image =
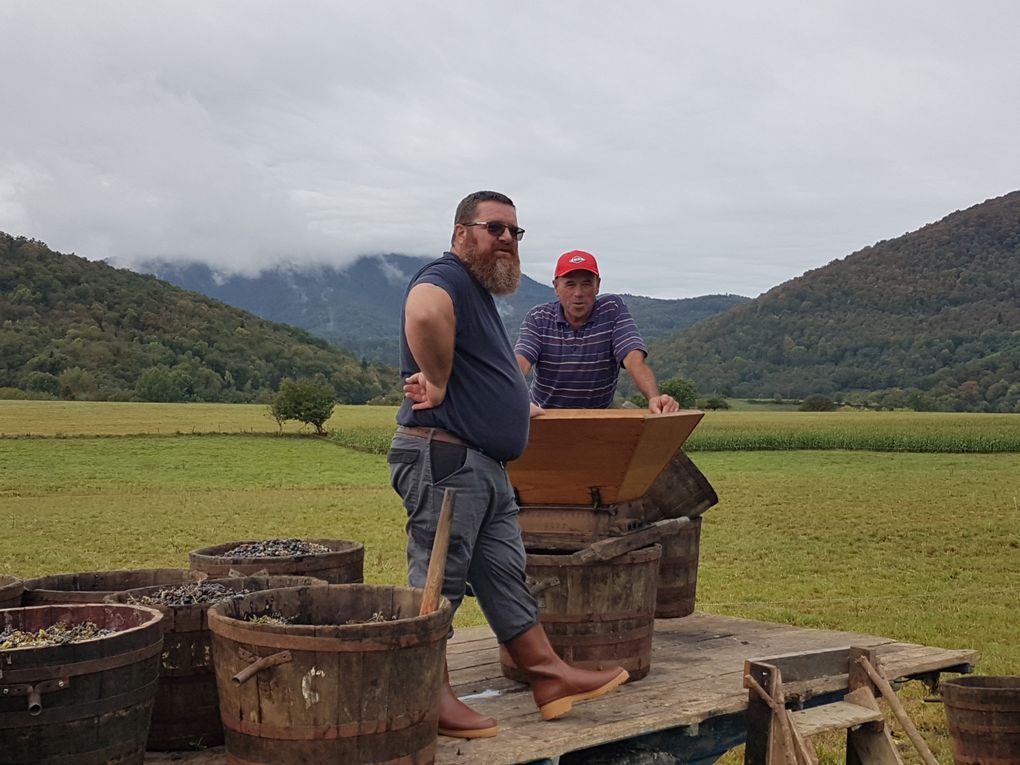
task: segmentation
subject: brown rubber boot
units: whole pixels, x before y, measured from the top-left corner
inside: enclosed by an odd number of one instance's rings
[[[609,693],[627,680],[630,674],[622,668],[616,667],[608,670],[594,671],[573,667],[565,662],[555,653],[541,624],[536,625],[504,645],[517,666],[528,673],[534,699],[544,718],[549,720],[565,715],[571,710],[574,703],[598,698]]]
[[[444,666],[444,676],[439,703],[439,734],[444,736],[469,739],[478,738],[493,737],[497,735],[499,731],[497,723],[494,719],[481,715],[459,700],[450,684],[448,671]]]

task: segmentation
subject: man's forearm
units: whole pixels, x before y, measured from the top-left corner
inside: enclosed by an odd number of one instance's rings
[[[651,400],[660,394],[654,374],[650,367],[643,363],[629,370],[636,386],[646,399]]]
[[[660,394],[653,371],[645,362],[644,353],[639,350],[633,350],[625,357],[623,364],[631,376],[636,386],[646,399],[651,400]]]

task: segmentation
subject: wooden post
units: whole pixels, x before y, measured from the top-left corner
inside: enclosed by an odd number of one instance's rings
[[[747,718],[747,741],[745,747],[745,765],[775,765],[781,756],[788,765],[799,765],[784,708],[779,705],[782,679],[779,669],[766,663],[746,661],[744,672],[744,684],[749,690]]]
[[[846,765],[903,765],[903,761],[898,752],[884,721],[876,721],[847,732]],[[844,700],[870,709],[879,710],[876,698],[876,689],[872,681],[857,659],[864,658],[873,663],[877,662],[876,651],[872,648],[851,647],[849,651],[848,672],[848,682],[849,692]]]
[[[865,655],[854,658],[854,662],[864,669],[868,676],[881,693],[891,708],[924,762],[928,765],[938,765],[938,761],[934,756],[907,714],[895,693],[884,676],[880,674]]]
[[[451,531],[455,493],[455,489],[449,488],[445,490],[436,532],[434,539],[426,581],[420,609],[420,615],[426,615],[436,610],[439,604],[445,572],[445,568]]]

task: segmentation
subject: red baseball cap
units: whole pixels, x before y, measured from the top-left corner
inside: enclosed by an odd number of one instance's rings
[[[581,270],[588,271],[599,277],[598,266],[594,256],[587,252],[575,250],[563,254],[558,259],[554,275],[554,278],[558,278],[563,275],[576,270]]]

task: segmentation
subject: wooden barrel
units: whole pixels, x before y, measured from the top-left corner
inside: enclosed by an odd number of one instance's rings
[[[433,764],[438,730],[438,700],[445,659],[445,645],[452,618],[451,605],[443,599],[437,612],[418,617],[422,590],[404,587],[361,585],[273,589],[217,604],[209,610],[208,621],[213,634],[213,654],[229,765],[292,765],[356,763]],[[275,613],[295,622],[277,626],[247,622],[246,617]]]
[[[678,534],[661,540],[662,555],[660,563],[655,618],[671,618],[687,616],[694,612],[699,558],[702,517],[691,518],[690,523],[682,527]]]
[[[147,745],[147,749],[155,751],[173,751],[220,745],[224,739],[219,712],[215,676],[211,655],[211,634],[208,628],[207,613],[212,604],[201,603],[189,605],[173,606],[155,604],[149,605],[164,614],[163,627],[164,638],[159,683],[155,699]],[[262,576],[208,580],[204,582],[219,584],[232,591],[258,591],[273,588],[299,586],[326,586],[324,581],[308,577],[270,577]],[[125,591],[107,596],[106,602],[130,604],[133,599],[158,592],[167,585]]]
[[[329,548],[329,552],[277,557],[228,557],[223,554],[241,544],[253,544],[253,540],[230,542],[192,551],[189,556],[191,569],[205,572],[211,577],[226,577],[233,573],[248,574],[311,576],[333,584],[363,583],[364,546],[360,542],[332,539],[309,539],[305,541],[319,544]]]
[[[0,609],[14,608],[21,607],[24,588],[24,583],[17,577],[10,575],[0,575]]]
[[[941,682],[942,696],[947,715],[954,760],[957,765],[1020,765],[1020,676],[969,676]]]
[[[70,626],[90,621],[102,628],[117,630],[115,634],[76,643],[0,650],[0,760],[6,765],[122,765],[143,763],[151,709],[158,682],[162,615],[154,609],[126,605],[92,604],[29,607],[0,611],[0,627],[34,631],[63,622]]]
[[[184,569],[140,569],[57,574],[24,581],[24,605],[29,606],[39,605],[101,603],[109,595],[126,590],[159,585],[168,585],[200,580],[206,577],[205,573]]]
[[[598,670],[621,666],[629,672],[631,681],[645,677],[650,668],[658,571],[661,549],[660,545],[653,545],[606,561],[579,563],[571,559],[571,554],[547,554],[533,551],[527,555],[527,572],[534,585],[539,605],[539,618],[556,653],[567,662],[582,668]],[[528,680],[501,645],[500,659],[504,676],[521,682]]]

